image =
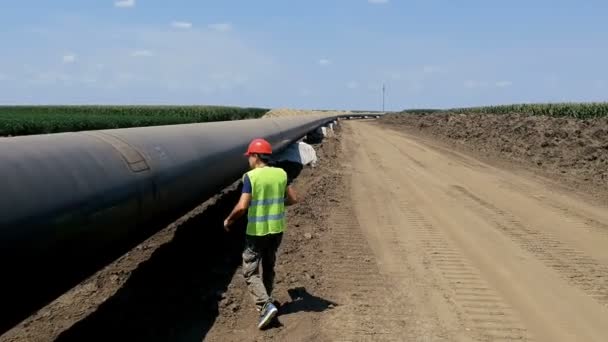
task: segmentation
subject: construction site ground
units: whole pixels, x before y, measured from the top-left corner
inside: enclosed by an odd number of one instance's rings
[[[288,210],[288,228],[278,258],[275,298],[281,303],[279,319],[266,331],[256,330],[257,315],[239,268],[243,238],[242,225],[235,233],[225,234],[220,225],[239,195],[237,185],[212,199],[5,334],[0,341],[325,341],[608,341],[608,209],[601,189],[573,188],[568,181],[551,177],[542,171],[509,164],[504,159],[478,155],[450,145],[448,141],[419,134],[415,127],[362,120],[343,122],[337,135],[317,146],[321,163],[315,168],[305,168],[295,183],[303,201]]]

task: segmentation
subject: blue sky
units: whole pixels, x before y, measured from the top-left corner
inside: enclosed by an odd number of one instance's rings
[[[378,109],[381,104],[381,83],[387,83],[387,109],[431,107],[439,108],[508,103],[570,101],[608,101],[608,2],[597,0],[511,0],[507,1],[471,0],[167,0],[0,0],[0,104],[209,104],[274,107],[361,109]]]

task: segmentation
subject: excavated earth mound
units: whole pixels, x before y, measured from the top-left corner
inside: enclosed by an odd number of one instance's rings
[[[558,174],[578,181],[605,187],[608,179],[608,118],[582,120],[578,119],[516,114],[504,115],[480,114],[432,114],[428,115],[410,114],[393,114],[383,117],[380,123],[405,129],[413,133],[429,134],[487,155],[510,159],[528,164],[553,174]]]

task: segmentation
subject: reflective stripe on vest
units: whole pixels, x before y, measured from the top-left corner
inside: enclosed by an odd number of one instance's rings
[[[285,198],[284,197],[280,197],[280,198],[267,199],[261,200],[252,200],[250,206],[267,205],[284,203],[285,202]]]
[[[279,214],[275,215],[271,215],[255,217],[250,217],[248,218],[249,222],[255,223],[272,221],[277,220],[283,220],[285,215],[283,214]]]
[[[287,176],[284,170],[272,167],[265,167],[255,169],[247,173],[252,189],[252,198],[248,212],[248,216],[247,235],[256,236],[262,236],[270,234],[275,234],[283,232],[285,228],[285,195],[287,183]]]

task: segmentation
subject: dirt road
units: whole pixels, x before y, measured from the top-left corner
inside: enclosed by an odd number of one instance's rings
[[[608,211],[551,189],[541,182],[510,171],[498,169],[431,143],[365,122],[347,123],[343,142],[351,173],[350,180],[354,217],[346,217],[339,212],[332,218],[338,227],[344,226],[344,241],[335,241],[350,250],[354,259],[366,248],[354,230],[359,230],[371,250],[376,266],[366,270],[359,270],[360,259],[336,274],[338,283],[356,283],[355,289],[363,298],[342,296],[341,301],[353,305],[343,305],[334,310],[330,321],[336,338],[353,339],[368,333],[380,340],[428,340],[464,341],[471,340],[608,341]]]

